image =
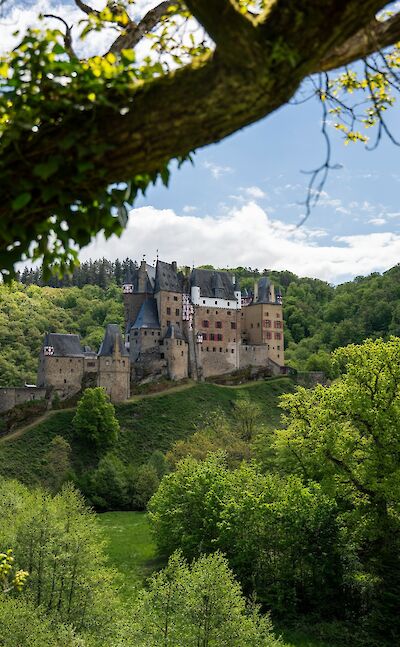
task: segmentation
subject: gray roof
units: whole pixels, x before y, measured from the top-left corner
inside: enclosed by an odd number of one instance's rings
[[[115,353],[116,345],[120,348],[119,349],[120,354],[124,356],[128,356],[129,354],[124,345],[119,326],[116,324],[108,324],[106,328],[105,335],[102,343],[99,350],[98,355],[101,356],[111,356]]]
[[[211,298],[220,298],[228,300],[236,301],[235,293],[235,289],[232,283],[231,275],[226,272],[212,270],[194,269],[191,275],[191,285],[199,287],[201,296]]]
[[[184,278],[181,272],[177,272],[173,264],[171,264],[158,260],[157,262],[155,280],[155,293],[161,290],[181,293],[183,290],[183,280]]]
[[[134,292],[138,292],[139,282],[139,269],[136,265],[136,267],[131,268],[125,273],[124,280],[124,284],[129,284],[133,285]],[[145,292],[152,293],[154,289],[155,281],[156,268],[146,263],[145,268],[146,275],[147,275]]]
[[[49,346],[54,348],[54,356],[63,357],[83,357],[85,354],[81,344],[79,336],[75,334],[46,333],[43,346]]]
[[[170,324],[167,329],[166,333],[164,337],[165,339],[172,338],[186,341],[184,336],[179,327],[174,324]]]
[[[271,303],[270,294],[270,290],[271,282],[268,277],[262,277],[258,282],[258,294],[257,303]]]
[[[143,303],[140,309],[135,322],[130,328],[139,329],[143,328],[150,329],[159,329],[160,327],[157,304],[156,300],[153,298],[147,298]]]

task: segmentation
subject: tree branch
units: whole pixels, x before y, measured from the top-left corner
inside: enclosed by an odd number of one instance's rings
[[[250,13],[244,14],[239,11],[234,0],[214,0],[210,2],[206,0],[187,0],[186,3],[189,9],[204,28],[210,37],[216,44],[218,53],[225,62],[236,65],[245,66],[253,61],[255,52],[264,48],[259,37],[259,31],[256,27],[256,21]]]
[[[62,17],[56,15],[50,14],[44,14],[43,18],[50,18],[55,19],[60,21],[64,24],[65,28],[64,43],[65,48],[71,59],[78,59],[74,51],[72,44],[72,35],[71,33],[72,29]]]
[[[137,25],[133,20],[127,25],[123,33],[114,41],[109,50],[109,52],[117,53],[124,49],[133,49],[145,35],[151,32],[165,15],[170,7],[175,6],[180,3],[176,0],[166,0],[147,12]]]
[[[364,28],[359,30],[355,34],[342,44],[331,51],[323,58],[316,71],[327,71],[347,65],[359,59],[365,58],[375,52],[388,47],[400,39],[400,13],[399,13],[384,21],[380,21],[375,18]]]
[[[94,14],[95,15],[100,15],[98,14],[101,13],[96,10],[91,8],[91,7],[80,0],[75,0],[75,4],[85,13],[88,15]]]

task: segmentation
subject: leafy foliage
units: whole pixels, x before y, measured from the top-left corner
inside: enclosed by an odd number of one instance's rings
[[[220,553],[201,557],[189,566],[180,553],[173,553],[166,568],[151,578],[148,591],[142,591],[135,609],[137,620],[134,632],[135,644],[141,647],[151,645],[155,647],[169,644],[179,647],[195,647],[199,645],[206,647],[277,647],[282,644],[274,635],[268,618],[260,616],[257,608],[246,609],[246,604],[239,586],[229,569],[227,562]]]
[[[76,413],[72,421],[73,426],[76,434],[84,443],[92,447],[97,451],[111,446],[116,443],[120,429],[119,423],[115,415],[115,410],[114,406],[110,401],[105,391],[100,387],[86,389],[83,394],[78,404]]]

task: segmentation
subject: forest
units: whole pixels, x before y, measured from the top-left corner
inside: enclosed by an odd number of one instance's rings
[[[330,358],[337,377],[329,387],[290,388],[288,377],[241,387],[203,385],[145,401],[143,415],[129,403],[113,406],[100,388],[86,389],[75,410],[60,412],[21,435],[1,440],[0,513],[0,633],[5,647],[114,647],[123,646],[156,647],[277,647],[291,644],[280,638],[280,627],[306,627],[311,645],[377,647],[398,644],[400,632],[397,610],[400,587],[399,540],[399,464],[400,338],[391,336],[337,349]],[[159,562],[146,586],[133,590],[128,598],[119,596],[121,575],[110,565],[102,533],[88,501],[97,508],[122,509],[147,508]],[[177,435],[167,421],[174,416],[183,425]],[[191,426],[196,398],[203,415]],[[148,463],[129,464],[138,450]],[[17,481],[27,481],[36,474],[36,487],[28,487]],[[213,412],[217,391],[221,391],[221,408]],[[283,417],[280,423],[275,408],[278,396]],[[179,396],[182,408],[174,406],[170,398]],[[28,471],[36,459],[36,473]]]
[[[86,344],[97,350],[103,337],[106,323],[123,323],[122,293],[120,289],[127,271],[134,261],[128,259],[112,262],[102,259],[85,262],[70,275],[63,278],[53,277],[44,282],[40,270],[24,269],[11,286],[0,286],[0,386],[21,385],[35,382],[38,354],[45,331],[65,333],[78,333]],[[239,279],[242,289],[252,289],[255,280],[266,274],[282,290],[284,307],[286,363],[299,371],[310,370],[324,370],[328,376],[333,376],[329,353],[336,348],[352,343],[359,343],[367,338],[383,338],[400,334],[400,266],[396,266],[382,274],[376,273],[336,286],[331,285],[318,279],[299,277],[291,272],[252,268],[224,268]]]

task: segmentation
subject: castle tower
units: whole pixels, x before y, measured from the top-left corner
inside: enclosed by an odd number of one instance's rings
[[[106,330],[104,338],[99,350],[98,357],[98,376],[97,385],[105,389],[112,402],[120,402],[129,398],[130,394],[130,369],[129,354],[124,345],[118,324],[108,324]]]
[[[271,360],[272,365],[278,369],[284,366],[284,341],[282,296],[280,290],[276,290],[268,277],[263,277],[254,285],[254,295],[252,303],[243,308],[242,339],[244,344],[259,346],[266,346],[268,359]]]

